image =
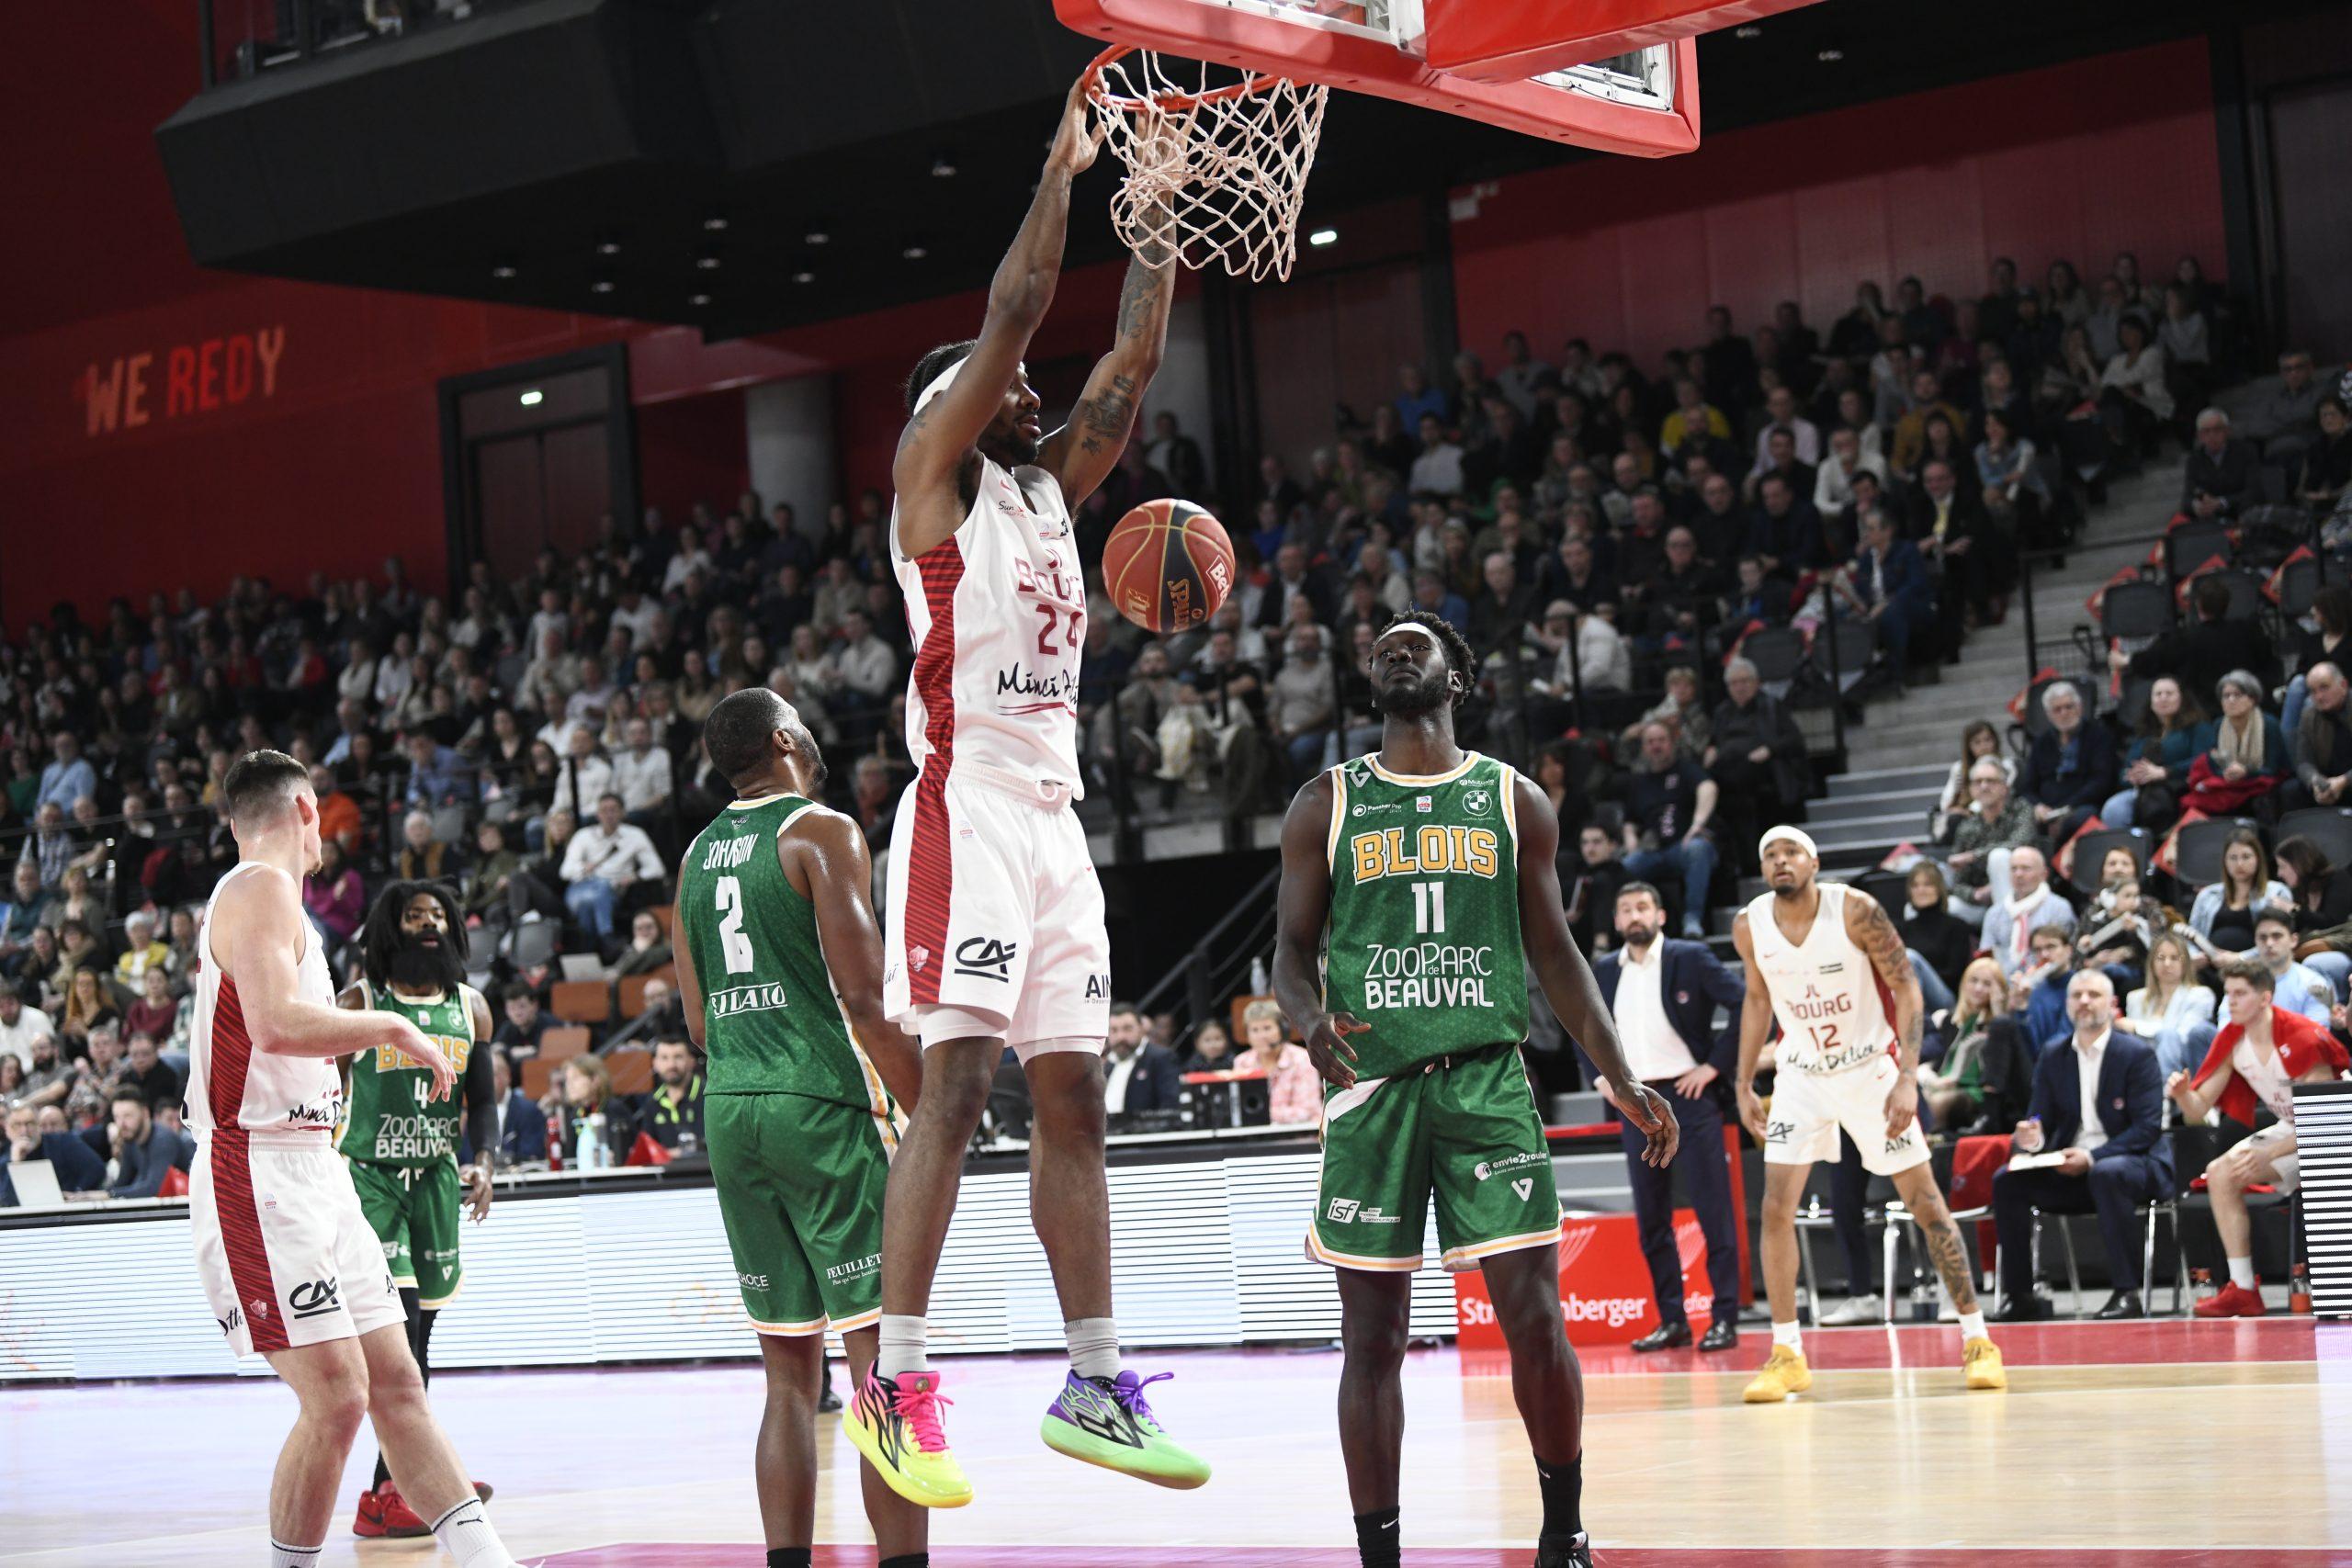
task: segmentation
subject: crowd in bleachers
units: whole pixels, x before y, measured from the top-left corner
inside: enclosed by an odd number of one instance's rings
[[[2239,336],[2224,300],[2188,260],[2159,291],[2123,256],[2092,291],[2062,262],[2034,291],[2001,262],[1981,298],[1932,297],[1913,278],[1819,329],[1791,303],[1748,332],[1717,309],[1701,342],[1649,368],[1571,339],[1548,360],[1515,333],[1492,367],[1473,352],[1349,408],[1327,448],[1267,456],[1222,497],[1242,570],[1239,590],[1199,629],[1153,639],[1096,600],[1079,701],[1091,810],[1243,812],[1277,807],[1310,772],[1377,739],[1363,657],[1380,619],[1408,605],[1462,625],[1487,664],[1465,733],[1526,766],[1569,819],[1563,867],[1579,936],[1606,946],[1612,886],[1636,875],[1663,885],[1688,930],[1702,925],[1717,870],[1751,860],[1757,826],[1803,810],[1816,751],[1798,721],[1806,705],[1930,679],[1970,626],[2006,615],[2018,549],[2064,543],[2112,472],[2145,460],[2168,430],[2196,430],[2185,511],[2232,519],[2265,495],[2267,466],[2292,460],[2290,496],[2320,508],[2342,493],[2352,441],[2303,358],[2233,434],[2197,416]],[[0,1091],[72,1126],[96,1127],[111,1092],[135,1080],[166,1125],[175,1100],[146,1059],[179,1060],[197,908],[236,853],[216,802],[233,757],[272,744],[311,765],[329,848],[304,901],[331,949],[347,944],[382,878],[421,874],[456,882],[473,925],[475,970],[499,1006],[501,1061],[565,1136],[579,1106],[692,1088],[612,1052],[682,1038],[659,953],[669,865],[729,793],[699,754],[698,724],[727,692],[762,682],[795,702],[830,751],[837,800],[880,845],[910,770],[903,739],[908,630],[887,555],[885,497],[870,491],[808,517],[756,498],[605,529],[595,546],[504,582],[475,561],[447,596],[424,592],[392,558],[377,577],[284,586],[242,576],[210,602],[186,588],[85,620],[71,602],[0,649],[0,850],[16,864],[0,912],[0,1050],[35,1088]],[[1131,505],[1209,484],[1200,446],[1162,412],[1079,517],[1085,557]],[[2294,686],[2296,731],[2226,729],[2224,773],[2278,768],[2305,730],[2333,744],[2301,787],[2331,803],[2346,783],[2341,688],[2315,676]],[[2016,846],[2059,837],[2039,795],[2032,815],[1951,821],[1955,908],[1978,911],[2015,878]],[[2031,776],[2066,781],[2064,829],[2129,791],[2152,812],[2164,793],[2146,765],[2181,761],[2183,716],[2110,777],[2067,740]],[[2125,654],[2134,676],[2171,667],[2200,705],[2213,649],[2194,629]],[[621,1088],[537,1060],[547,1031],[578,1027]],[[639,1099],[602,1123],[614,1137],[651,1119]]]

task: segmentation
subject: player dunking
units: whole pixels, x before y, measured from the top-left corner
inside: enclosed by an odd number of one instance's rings
[[[747,687],[715,706],[703,728],[706,754],[738,795],[688,847],[677,880],[677,982],[690,1037],[708,1055],[705,1120],[719,1203],[746,1310],[758,1334],[768,1392],[754,1464],[769,1568],[809,1568],[819,1463],[815,1432],[827,1324],[842,1336],[854,1382],[867,1375],[875,1352],[881,1296],[882,1209],[895,1129],[887,1086],[903,1106],[919,1105],[921,1057],[913,1041],[882,1015],[882,942],[869,901],[870,864],[856,824],[814,801],[827,773],[820,750],[795,710],[765,687]],[[866,1466],[861,1481],[883,1568],[924,1568],[927,1525],[921,1509],[899,1498]]]
[[[1760,1246],[1772,1320],[1774,1349],[1742,1397],[1748,1403],[1775,1403],[1811,1387],[1795,1309],[1798,1256],[1793,1216],[1814,1161],[1837,1158],[1839,1129],[1854,1139],[1868,1171],[1889,1177],[1915,1221],[1960,1317],[1964,1380],[1970,1390],[2006,1387],[2001,1353],[1987,1336],[1967,1253],[1933,1173],[1917,1119],[1923,998],[1899,932],[1878,901],[1841,885],[1819,883],[1815,843],[1802,830],[1781,825],[1766,830],[1758,849],[1768,891],[1736,916],[1733,933],[1747,977],[1736,1086],[1741,1120],[1764,1146],[1766,1179]],[[1781,1029],[1775,1057],[1775,1091],[1768,1111],[1753,1088],[1773,1020]]]
[[[362,1419],[371,1417],[399,1490],[462,1568],[514,1568],[448,1442],[430,1414],[395,1286],[345,1165],[328,1143],[343,1102],[334,1058],[389,1047],[431,1072],[427,1100],[447,1097],[454,1076],[447,1056],[400,1012],[339,1010],[323,951],[300,904],[300,879],[321,864],[318,806],[303,764],[281,752],[259,750],[237,761],[223,780],[223,799],[242,858],[215,890],[201,925],[187,1106],[198,1145],[190,1184],[192,1230],[199,1273],[214,1314],[237,1354],[261,1353],[298,1396],[301,1411],[276,1467],[270,1502],[271,1568],[314,1568],[322,1550],[343,1468]]]
[[[908,747],[921,772],[901,798],[891,840],[886,1005],[923,1045],[922,1097],[888,1180],[878,1362],[846,1414],[850,1438],[901,1495],[928,1506],[960,1506],[971,1492],[940,1427],[939,1376],[927,1362],[925,1315],[967,1147],[1006,1046],[1023,1062],[1033,1100],[1032,1213],[1064,1314],[1071,1367],[1043,1423],[1044,1440],[1065,1454],[1170,1486],[1201,1485],[1208,1467],[1166,1437],[1142,1393],[1148,1381],[1123,1370],[1113,1311],[1102,1060],[1111,993],[1103,900],[1072,803],[1082,792],[1076,750],[1076,697],[1087,615],[1084,575],[1070,517],[1117,462],[1163,348],[1174,272],[1169,256],[1137,254],[1123,283],[1114,347],[1096,364],[1068,427],[1046,436],[1021,358],[1056,289],[1073,179],[1096,155],[1081,83],[1071,90],[1027,217],[994,278],[979,337],[925,355],[908,382],[909,422],[897,450],[890,546],[916,650],[908,699]]]
[[[389,1047],[361,1053],[350,1059],[345,1119],[338,1142],[368,1223],[380,1243],[403,1309],[421,1382],[430,1384],[429,1343],[437,1316],[460,1290],[460,1219],[469,1206],[477,1224],[490,1212],[496,1137],[496,1098],[488,1040],[492,1024],[487,1001],[463,980],[469,942],[454,890],[439,883],[399,879],[379,892],[363,928],[363,976],[337,998],[343,1008],[404,1015],[441,1050],[464,1085],[462,1093],[434,1099],[432,1072]],[[401,1495],[380,1451],[371,1488],[360,1495],[353,1529],[360,1536],[421,1537],[429,1529]],[[476,1163],[461,1172],[458,1158],[461,1111]]]
[[[1328,1084],[1321,1182],[1306,1245],[1310,1257],[1336,1267],[1343,1318],[1339,1427],[1363,1563],[1371,1568],[1399,1563],[1398,1490],[1403,1422],[1401,1365],[1409,1333],[1410,1288],[1432,1199],[1447,1269],[1481,1269],[1510,1353],[1515,1398],[1534,1454],[1543,1506],[1537,1568],[1591,1568],[1581,1517],[1581,1375],[1564,1332],[1556,1259],[1561,1214],[1544,1127],[1518,1055],[1527,1030],[1527,968],[1646,1139],[1645,1161],[1667,1166],[1679,1135],[1667,1103],[1632,1074],[1591,973],[1568,931],[1555,866],[1558,824],[1544,793],[1504,764],[1458,747],[1453,712],[1473,686],[1473,651],[1453,626],[1427,615],[1395,617],[1373,647],[1369,676],[1384,721],[1380,751],[1327,772],[1302,788],[1285,819],[1274,988]]]

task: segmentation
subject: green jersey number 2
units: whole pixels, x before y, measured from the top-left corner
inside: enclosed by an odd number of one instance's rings
[[[755,961],[752,942],[743,931],[744,911],[739,877],[730,875],[718,877],[715,883],[715,903],[720,917],[719,930],[725,961],[729,974],[750,973],[754,967]]]

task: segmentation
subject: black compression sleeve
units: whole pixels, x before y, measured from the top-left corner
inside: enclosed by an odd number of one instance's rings
[[[497,1134],[495,1090],[491,1045],[479,1042],[469,1054],[463,1087],[467,1137],[478,1164],[495,1166]]]

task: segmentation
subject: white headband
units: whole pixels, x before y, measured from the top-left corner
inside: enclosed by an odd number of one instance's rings
[[[1418,621],[1403,621],[1390,626],[1380,635],[1383,641],[1388,636],[1406,631],[1418,631],[1441,647],[1444,646],[1442,638],[1428,626]]]
[[[1784,840],[1796,843],[1814,858],[1818,859],[1818,852],[1814,840],[1803,830],[1792,826],[1781,825],[1769,829],[1762,836],[1758,844],[1759,859],[1771,843],[1779,840]]]
[[[970,359],[968,353],[934,377],[919,393],[915,401],[914,412],[920,413],[926,405],[947,389]],[[1018,373],[1025,373],[1025,364],[1015,367]]]

